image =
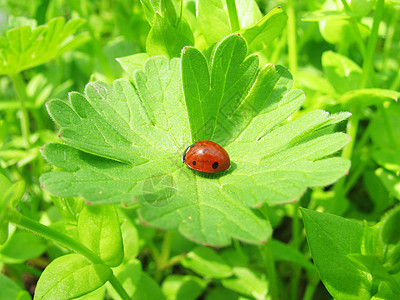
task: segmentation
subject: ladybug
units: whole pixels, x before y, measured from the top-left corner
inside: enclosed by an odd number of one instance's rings
[[[186,164],[189,168],[202,172],[211,173],[221,172],[227,170],[230,166],[230,159],[228,154],[225,149],[216,143],[207,140],[203,140],[195,143],[189,146],[185,151],[183,155],[182,159]]]

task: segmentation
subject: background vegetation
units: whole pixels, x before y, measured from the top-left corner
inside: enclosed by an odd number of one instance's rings
[[[146,1],[127,0],[105,1],[73,1],[51,0],[32,1],[0,0],[0,241],[4,244],[0,248],[0,299],[29,299],[34,293],[37,299],[79,297],[83,299],[125,298],[144,299],[254,299],[325,299],[332,296],[338,299],[398,299],[400,292],[399,200],[400,196],[400,109],[397,100],[400,94],[400,2],[377,0],[327,1],[182,1]],[[53,153],[73,153],[61,148],[42,147],[49,143],[59,143],[58,133],[66,110],[56,108],[52,101],[47,112],[45,104],[53,98],[71,102],[71,90],[84,94],[87,82],[100,81],[110,85],[120,77],[141,84],[132,71],[142,68],[148,57],[163,56],[169,59],[180,57],[183,46],[193,46],[203,52],[211,70],[210,57],[236,57],[216,50],[216,45],[227,36],[238,31],[241,37],[228,37],[223,42],[247,40],[247,55],[257,53],[261,66],[270,63],[287,67],[293,77],[294,87],[304,91],[306,98],[300,109],[288,121],[299,120],[315,109],[331,113],[292,143],[292,147],[333,131],[345,131],[350,138],[327,150],[334,140],[325,143],[326,156],[336,152],[347,143],[340,155],[344,160],[339,164],[325,166],[324,181],[301,180],[297,198],[289,199],[289,193],[279,206],[269,206],[256,197],[246,204],[257,209],[269,220],[272,237],[259,245],[269,228],[254,232],[254,237],[239,236],[239,240],[208,235],[203,240],[200,233],[183,232],[186,238],[175,228],[165,231],[148,226],[135,213],[140,204],[125,203],[112,206],[87,206],[92,193],[79,191],[60,197],[65,186],[49,187],[56,170],[74,171],[72,166],[61,165]],[[185,75],[184,59],[197,62],[195,48],[182,53],[183,75]],[[90,284],[76,276],[76,269],[85,270],[85,278],[93,278]],[[160,182],[151,181],[144,191],[156,189]],[[291,83],[290,74],[281,67],[280,75]],[[351,159],[351,169],[335,183],[348,167],[342,162]],[[183,79],[185,94],[190,91],[191,82]],[[88,84],[86,91],[88,99],[96,97]],[[50,285],[55,279],[63,283],[57,288]],[[170,185],[161,180],[163,191]]]

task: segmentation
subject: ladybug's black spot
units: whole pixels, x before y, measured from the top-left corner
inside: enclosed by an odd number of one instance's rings
[[[217,169],[219,164],[217,163],[219,162],[214,162],[212,166],[212,167],[214,170]]]
[[[206,153],[206,150],[203,150],[203,154]]]
[[[196,161],[193,161],[193,165],[196,165]]]

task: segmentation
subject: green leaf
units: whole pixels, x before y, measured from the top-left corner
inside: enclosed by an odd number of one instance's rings
[[[400,92],[392,90],[382,89],[357,89],[359,90],[350,91],[345,93],[339,98],[339,102],[350,108],[357,109],[363,108],[369,106],[375,105],[375,106],[387,101],[393,100],[397,102],[400,97]]]
[[[127,74],[133,79],[134,72],[139,69],[143,69],[143,67],[146,61],[149,57],[150,56],[146,53],[138,53],[133,55],[117,58],[117,60],[121,65]]]
[[[0,43],[0,74],[14,74],[22,71],[42,64],[53,59],[63,53],[79,46],[88,40],[88,34],[83,33],[73,36],[78,29],[84,24],[84,20],[80,19],[74,19],[65,23],[65,19],[60,17],[50,20],[46,26],[40,26],[33,30],[28,26],[24,26],[7,31],[7,38],[4,43]]]
[[[256,1],[254,0],[236,0],[236,6],[239,20],[240,28],[248,28],[252,26],[258,22],[263,16]]]
[[[115,208],[111,206],[86,206],[80,213],[78,223],[78,230],[81,243],[97,254],[102,260],[106,264],[112,267],[118,266],[122,262],[124,254],[119,219]]]
[[[301,266],[310,271],[315,271],[315,267],[314,266],[310,261],[306,259],[302,253],[296,249],[280,241],[274,239],[274,240],[270,241],[272,248],[274,259],[277,261],[284,261],[296,263]]]
[[[322,64],[325,74],[331,83],[339,94],[343,94],[349,91],[358,89],[361,78],[361,69],[358,65],[348,58],[340,54],[330,51],[325,51],[322,56]],[[346,97],[341,101],[345,103]]]
[[[196,15],[198,22],[200,30],[208,46],[210,46],[224,38],[227,35],[231,33],[230,25],[225,0],[198,0],[196,8]]]
[[[165,298],[161,290],[161,289],[155,280],[149,276],[146,272],[142,272],[140,278],[140,280],[138,284],[137,289],[132,299],[132,300],[153,299],[157,300],[161,300],[165,299]]]
[[[0,260],[6,263],[10,264],[14,264],[23,263],[30,259],[36,258],[41,256],[47,248],[45,241],[41,238],[29,232],[21,231],[16,231],[8,240],[6,244],[0,249]]]
[[[139,238],[138,234],[137,229],[132,221],[120,210],[119,212],[121,225],[121,231],[123,240],[124,254],[124,261],[128,261],[135,257],[139,254]]]
[[[4,244],[8,237],[8,222],[9,212],[15,208],[15,207],[21,199],[25,191],[25,184],[23,181],[19,181],[13,184],[11,182],[7,177],[0,173],[0,190],[2,191],[0,194],[0,245]]]
[[[139,214],[143,222],[165,229],[177,228],[185,237],[200,243],[218,246],[228,245],[232,237],[251,243],[260,243],[268,239],[273,229],[263,215],[247,206],[257,206],[263,203],[282,204],[298,199],[307,187],[329,185],[347,172],[349,160],[332,156],[348,142],[348,136],[341,133],[322,135],[323,129],[347,118],[349,114],[330,115],[322,110],[310,112],[292,122],[284,123],[304,102],[304,92],[291,89],[293,83],[290,73],[284,68],[267,65],[258,72],[258,58],[254,56],[246,57],[247,50],[245,40],[239,35],[230,35],[217,45],[210,68],[201,52],[189,46],[182,54],[182,67],[179,59],[168,60],[162,57],[149,58],[142,69],[133,73],[133,84],[123,79],[115,81],[112,86],[98,82],[87,84],[84,95],[73,92],[69,94],[69,101],[53,100],[47,105],[50,115],[61,126],[60,137],[67,144],[49,144],[44,147],[43,154],[49,162],[62,170],[42,175],[41,182],[46,189],[62,197],[80,196],[92,203],[123,203],[128,206],[140,202]],[[198,139],[212,140],[224,146],[231,158],[232,166],[226,173],[208,175],[192,171],[181,162],[184,149]]]
[[[248,296],[253,297],[256,299],[265,299],[268,292],[268,283],[263,273],[243,267],[234,267],[233,272],[234,276],[230,278],[222,279],[221,281],[222,285],[226,288]]]
[[[3,274],[1,272],[0,277],[0,298],[3,300],[16,300],[14,299],[23,300],[27,300],[31,299],[31,298],[28,292],[22,289],[19,285],[9,278]]]
[[[391,149],[395,151],[400,148],[400,139],[396,138],[400,135],[400,113],[399,104],[391,102],[387,102],[384,109],[385,109],[384,115],[381,115],[383,111],[376,113],[372,120],[370,124],[370,135],[374,145],[379,149]]]
[[[375,280],[380,281],[384,281],[388,283],[393,291],[400,294],[400,287],[394,278],[394,277],[389,274],[383,267],[379,260],[374,256],[367,256],[359,254],[349,254],[348,256],[350,259],[361,271],[370,273]]]
[[[342,11],[336,10],[318,10],[314,11],[305,13],[302,17],[302,21],[309,22],[314,22],[326,20],[347,19],[351,18],[350,17],[349,15]]]
[[[49,264],[40,277],[35,290],[35,295],[34,299],[68,299],[78,297],[88,293],[104,285],[112,274],[110,268],[101,264],[93,264],[78,254],[69,254],[60,257],[54,260]]]
[[[177,27],[170,24],[166,17],[161,16],[160,14],[156,12],[152,27],[147,37],[146,42],[146,51],[149,56],[163,55],[169,58],[178,57],[180,56],[181,49],[186,46],[194,45],[194,38],[190,28],[187,22],[183,18]]]
[[[178,275],[169,275],[163,282],[162,286],[162,290],[164,294],[168,300],[195,300],[200,296],[207,285],[206,281],[198,277],[189,275],[184,276]]]
[[[400,200],[400,178],[399,174],[395,174],[386,170],[382,168],[375,169],[375,173],[381,181],[390,194],[392,195],[399,200]]]
[[[370,299],[371,284],[367,276],[358,269],[348,257],[349,254],[361,254],[361,243],[364,231],[362,225],[355,222],[338,216],[316,212],[306,209],[302,209],[303,218],[305,226],[307,239],[313,260],[319,272],[322,281],[329,292],[334,298],[341,299]]]
[[[398,154],[398,150],[386,148],[382,148],[384,149],[377,149],[372,152],[372,156],[376,162],[377,163],[382,166],[386,169],[390,171],[396,172],[400,172],[400,157]]]
[[[325,40],[329,43],[334,44],[343,44],[347,45],[349,44],[356,43],[357,39],[355,35],[352,27],[349,20],[344,19],[340,18],[330,19],[323,21],[319,21],[319,27],[321,34]],[[356,26],[357,26],[362,38],[364,39],[368,36],[370,31],[368,26],[357,21]]]
[[[189,268],[204,277],[208,278],[222,278],[229,277],[232,273],[232,268],[225,262],[223,258],[218,255],[215,251],[209,248],[203,247],[198,247],[187,253],[185,257],[181,262],[184,267]]]
[[[371,300],[394,300],[398,299],[399,295],[393,292],[392,290],[387,283],[382,281],[382,283],[381,281],[378,288],[378,292],[372,297],[371,296]]]
[[[134,258],[130,258],[129,260],[125,261],[117,267],[113,269],[114,274],[125,290],[132,299],[138,289],[141,278],[143,273],[140,261]],[[112,299],[121,299],[115,290],[111,285],[107,284],[107,291],[109,295],[110,295]]]
[[[398,244],[400,240],[400,206],[397,206],[397,207],[391,210],[382,218],[381,223],[382,223],[379,231],[382,241],[387,244]]]
[[[243,29],[239,31],[247,41],[249,49],[253,52],[260,51],[270,46],[275,38],[281,35],[286,25],[287,18],[286,14],[281,7],[279,7],[272,10],[266,15],[257,23],[254,26]]]
[[[228,299],[233,300],[244,299],[243,297],[239,298],[237,293],[234,292],[230,290],[218,286],[208,291],[205,299],[208,300],[213,300]]]

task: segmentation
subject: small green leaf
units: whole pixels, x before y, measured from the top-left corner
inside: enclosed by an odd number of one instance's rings
[[[34,299],[66,299],[75,298],[91,292],[105,284],[112,274],[110,268],[101,264],[93,264],[78,254],[69,254],[60,257],[54,260],[49,264],[40,277],[35,290],[35,295]]]
[[[287,18],[286,14],[281,7],[279,7],[272,10],[259,21],[258,23],[251,27],[243,29],[239,31],[247,41],[249,49],[253,52],[260,51],[270,46],[275,38],[281,35],[286,25]]]
[[[146,61],[149,57],[150,56],[146,53],[139,53],[128,56],[117,58],[117,60],[128,75],[133,79],[134,77],[134,72],[139,69],[143,69],[143,67]]]
[[[0,245],[4,244],[8,237],[8,222],[9,224],[8,218],[10,210],[13,210],[18,203],[21,199],[25,191],[25,184],[23,181],[19,181],[13,184],[11,182],[7,177],[0,173],[0,190],[2,191],[0,194]]]
[[[221,281],[222,285],[226,288],[256,299],[265,299],[268,292],[268,283],[263,273],[243,267],[233,267],[233,273],[234,275],[230,278],[222,279]]]
[[[239,298],[238,294],[232,291],[219,286],[216,287],[212,289],[207,292],[206,300],[213,300],[228,299],[233,300],[244,299],[243,297]]]
[[[382,218],[381,223],[382,223],[379,231],[382,241],[387,244],[395,244],[399,243],[400,239],[400,206],[397,206],[397,207],[391,210]]]
[[[391,102],[387,102],[385,106],[385,116],[383,116],[381,112],[378,111],[372,119],[370,123],[370,135],[374,145],[379,149],[391,149],[395,151],[400,148],[400,139],[396,137],[400,136],[400,106],[396,103]]]
[[[338,216],[316,212],[306,209],[302,209],[303,218],[305,226],[307,239],[313,260],[319,272],[322,281],[327,289],[334,298],[341,299],[370,299],[371,284],[368,277],[357,269],[347,255],[352,254],[361,254],[361,243],[364,231],[362,225],[355,222]]]
[[[0,44],[0,74],[14,74],[22,71],[42,64],[54,58],[67,51],[71,50],[84,43],[89,39],[87,33],[82,33],[71,38],[78,29],[84,24],[84,20],[80,19],[74,19],[65,23],[65,19],[60,17],[50,20],[46,26],[40,26],[33,30],[28,26],[24,26],[7,31],[7,40]]]
[[[200,296],[207,285],[206,281],[198,277],[189,275],[184,276],[178,275],[169,275],[163,282],[162,286],[162,290],[164,294],[168,300],[195,300]]]
[[[358,89],[361,78],[361,69],[358,65],[348,58],[340,54],[331,51],[323,52],[322,59],[322,64],[325,74],[331,83],[339,94],[343,94],[349,91]],[[342,102],[346,100],[346,98],[343,99]]]
[[[400,175],[384,170],[386,169],[379,168],[375,170],[375,173],[381,181],[391,195],[392,195],[399,200],[400,200]]]
[[[376,162],[377,163],[382,166],[386,169],[390,171],[396,172],[400,172],[400,158],[398,150],[386,148],[381,148],[383,149],[377,149],[372,152],[372,156]]]
[[[219,256],[216,252],[209,248],[203,247],[198,247],[187,253],[185,257],[181,262],[184,267],[189,268],[206,278],[222,278],[229,277],[232,273],[232,268],[225,262],[223,258]]]
[[[396,293],[394,293],[390,287],[386,282],[383,281],[379,283],[378,291],[375,295],[371,297],[371,300],[394,300],[398,299],[399,295]]]
[[[128,261],[137,256],[139,252],[139,238],[137,230],[135,226],[131,220],[127,217],[126,217],[122,211],[119,211],[120,219],[121,223],[121,229],[123,241],[124,253],[124,261]]]
[[[370,273],[375,280],[380,281],[384,281],[388,283],[393,291],[400,294],[400,287],[393,276],[390,275],[383,267],[379,260],[374,256],[367,256],[359,254],[353,254],[348,255],[349,258],[361,271]]]
[[[47,248],[45,241],[41,238],[29,232],[21,231],[16,231],[8,240],[6,244],[0,249],[0,260],[6,263],[10,264],[14,264],[23,263],[30,259],[36,258],[41,256]]]
[[[153,299],[161,300],[165,299],[165,298],[160,287],[154,279],[149,276],[146,272],[142,272],[140,278],[140,280],[138,284],[137,289],[132,299],[132,300]]]
[[[31,299],[31,298],[28,292],[24,290],[16,283],[12,280],[6,276],[4,274],[0,273],[0,299],[5,300],[16,300],[14,299],[23,300],[27,300]]]
[[[110,206],[86,206],[80,213],[78,223],[78,229],[80,241],[87,247],[98,255],[102,260],[106,264],[113,267],[117,266],[122,262],[124,253],[123,252],[123,248],[122,239],[119,221],[117,213],[114,207]]]
[[[196,14],[200,30],[203,35],[206,42],[208,46],[220,41],[227,35],[231,33],[229,22],[228,14],[225,1],[221,0],[198,0],[196,8]]]
[[[125,290],[132,299],[139,287],[140,281],[143,273],[142,270],[141,262],[134,258],[130,258],[129,260],[125,261],[120,265],[113,269],[114,274]],[[107,285],[107,291],[112,298],[113,299],[121,299],[120,297],[111,285]]]
[[[309,22],[315,22],[327,20],[345,19],[349,19],[351,17],[345,13],[345,12],[337,10],[317,10],[315,11],[305,13],[302,17],[302,21]]]
[[[277,261],[284,261],[296,263],[301,266],[310,271],[315,271],[315,268],[313,264],[307,259],[304,256],[301,252],[294,248],[284,243],[274,239],[274,240],[270,241],[272,248],[274,259]]]
[[[334,44],[341,44],[346,43],[346,45],[353,43],[355,43],[357,39],[349,20],[341,18],[337,18],[335,19],[330,19],[323,21],[319,21],[319,26],[321,34],[325,40],[329,43]],[[357,26],[362,38],[366,38],[369,34],[370,29],[367,25],[357,22],[356,25]]]
[[[350,6],[351,11],[354,16],[359,18],[367,16],[373,7],[376,2],[375,0],[351,0],[349,4]]]
[[[236,6],[239,20],[240,28],[248,28],[252,26],[262,19],[263,15],[261,12],[257,3],[257,1],[253,0],[236,0]]]
[[[194,38],[192,30],[186,20],[181,15],[178,23],[175,8],[171,0],[161,0],[162,12],[155,10],[151,25],[152,26],[146,40],[146,51],[149,56],[163,55],[169,58],[179,57],[181,49],[186,46],[194,45]]]
[[[339,99],[339,103],[343,104],[347,107],[354,109],[358,109],[363,108],[369,106],[375,105],[375,106],[387,101],[393,100],[397,102],[400,97],[400,92],[392,90],[382,89],[357,89],[359,90],[349,91],[343,94]]]

